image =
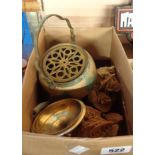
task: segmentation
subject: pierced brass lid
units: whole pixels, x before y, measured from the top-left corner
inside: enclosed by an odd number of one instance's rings
[[[43,59],[43,70],[47,77],[52,80],[56,82],[67,82],[75,79],[79,76],[81,75],[85,68],[86,64],[87,58],[83,49],[78,46],[74,44],[66,43],[61,43],[49,49]]]

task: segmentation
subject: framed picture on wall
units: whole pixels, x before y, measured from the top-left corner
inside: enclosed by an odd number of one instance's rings
[[[132,6],[125,6],[123,7],[116,7],[115,14],[115,23],[116,31],[119,33],[124,32],[126,33],[131,32],[129,33],[133,32],[133,10]]]

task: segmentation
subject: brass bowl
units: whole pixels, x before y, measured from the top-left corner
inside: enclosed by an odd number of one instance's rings
[[[78,126],[82,120],[86,112],[86,108],[83,102],[79,100],[69,98],[71,99],[65,99],[57,101],[49,105],[38,114],[35,119],[32,126],[31,131],[37,133],[43,133],[52,135],[56,135],[61,136],[66,134],[70,132]]]

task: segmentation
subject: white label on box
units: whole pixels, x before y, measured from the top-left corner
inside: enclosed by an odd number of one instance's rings
[[[76,154],[80,154],[89,150],[90,149],[85,147],[78,145],[80,146],[77,146],[69,150],[69,152],[71,152]]]
[[[119,154],[117,153],[121,154],[120,153],[124,154],[122,153],[127,153],[131,151],[132,150],[132,146],[120,146],[118,147],[113,147],[103,148],[101,149],[101,153],[102,155],[107,154]]]

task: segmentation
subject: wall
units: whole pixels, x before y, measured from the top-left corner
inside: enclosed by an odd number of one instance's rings
[[[109,26],[114,25],[114,10],[115,6],[126,5],[130,4],[130,0],[43,0],[44,5],[45,13],[46,14],[54,13],[69,17],[74,26],[79,27],[77,26],[83,27],[88,26],[86,27],[101,26]],[[59,25],[59,22],[58,24],[52,25],[55,26]]]

